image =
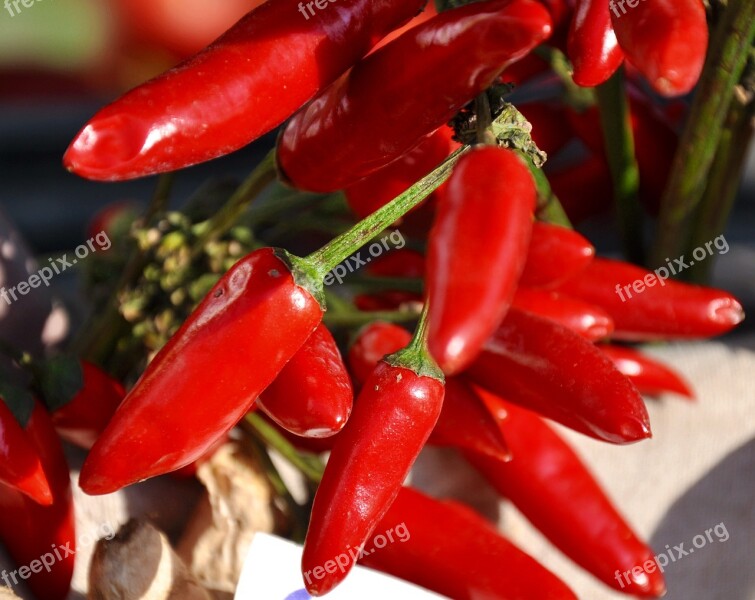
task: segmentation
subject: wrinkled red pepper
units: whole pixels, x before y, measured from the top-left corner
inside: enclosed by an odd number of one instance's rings
[[[595,341],[607,338],[612,332],[614,328],[613,322],[606,312],[597,307],[575,299],[566,297],[555,292],[549,291],[535,290],[519,287],[514,297],[512,306],[520,310],[549,319],[569,329],[591,341]]]
[[[717,289],[691,285],[663,278],[672,275],[669,268],[676,270],[681,269],[680,260],[687,267],[690,259],[676,259],[652,272],[624,262],[597,257],[584,271],[558,287],[558,291],[603,308],[613,318],[615,326],[613,338],[638,341],[677,338],[690,338],[716,336],[730,330],[744,319],[744,313],[741,305],[731,294]]]
[[[31,433],[30,429],[33,424],[31,420],[23,428],[2,398],[0,398],[0,482],[26,495],[34,501],[43,505],[52,504],[53,498],[40,456],[30,440]]]
[[[688,93],[697,83],[705,61],[708,42],[708,29],[704,4],[701,0],[653,0],[641,2],[633,7],[626,7],[624,1],[610,2],[612,24],[618,41],[628,60],[642,73],[657,92],[666,96],[676,96]]]
[[[350,379],[333,336],[324,325],[320,324],[259,398],[257,404],[268,416],[285,429],[297,435],[308,437],[328,437],[336,434],[344,427],[352,408],[353,391]]]
[[[624,346],[600,345],[600,349],[614,362],[619,370],[631,380],[642,394],[657,396],[670,391],[689,398],[694,398],[694,394],[689,385],[680,375],[664,364],[636,350]]]
[[[81,365],[83,376],[83,387],[69,402],[52,412],[52,420],[60,436],[67,441],[86,449],[91,448],[110,420],[126,394],[125,390],[122,384],[91,363],[82,360]]]
[[[524,265],[530,241],[536,198],[535,184],[529,170],[514,151],[496,147],[485,147],[471,151],[460,159],[446,184],[439,201],[434,224],[428,242],[427,273],[427,294],[430,300],[428,345],[432,354],[446,374],[459,373],[476,357],[485,341],[501,322],[511,302]]]
[[[507,418],[500,423],[507,440],[511,440],[513,460],[506,463],[469,453],[464,454],[468,461],[479,470],[500,494],[512,502],[534,526],[567,556],[609,586],[632,595],[657,597],[665,593],[664,577],[656,568],[643,570],[643,565],[654,558],[653,550],[640,540],[621,516],[577,455],[546,423],[536,415],[485,393],[485,398],[494,412],[501,405],[508,413]],[[640,567],[640,576],[631,571],[636,567]]]
[[[298,283],[279,251],[264,247],[248,255],[226,273],[148,366],[93,447],[82,469],[79,485],[89,494],[105,494],[141,480],[181,468],[205,454],[212,445],[238,422],[316,328],[324,311],[313,295]]]
[[[336,440],[315,497],[302,557],[302,571],[307,591],[314,596],[324,595],[340,583],[354,565],[355,558],[349,554],[349,548],[358,549],[365,543],[397,495],[405,478],[436,423],[443,404],[444,388],[440,373],[435,365],[418,365],[419,374],[407,366],[410,349],[388,357],[375,368],[360,393],[349,421]],[[338,571],[325,573],[323,578],[312,577],[312,571],[343,554],[349,555],[348,563]]]
[[[66,152],[64,163],[69,170],[90,179],[121,180],[179,169],[229,153],[251,142],[276,127],[363,56],[387,33],[419,12],[426,0],[340,0],[335,10],[326,10],[310,16],[299,0],[270,0],[249,13],[209,47],[177,67],[136,88],[97,113],[78,134]]]
[[[325,90],[289,121],[278,141],[278,164],[283,175],[296,187],[313,191],[326,192],[342,189],[381,168],[413,148],[425,137],[450,120],[460,108],[489,86],[506,66],[524,56],[550,33],[550,18],[546,9],[532,0],[494,0],[467,5],[444,12],[409,31],[360,62],[344,77]],[[388,120],[376,117],[385,114],[388,106],[392,117]],[[397,103],[399,97],[411,98],[411,102]]]
[[[531,557],[520,550],[500,534],[491,524],[468,508],[454,501],[438,501],[410,488],[402,488],[396,500],[374,530],[386,539],[386,532],[395,533],[395,537],[390,544],[375,544],[375,537],[366,544],[367,553],[359,560],[363,565],[380,570],[457,600],[503,600],[507,599],[528,600],[576,600],[576,596],[562,581]]]
[[[535,221],[533,226],[531,239],[524,268],[520,280],[520,284],[532,288],[552,288],[584,269],[592,260],[595,254],[595,250],[591,243],[578,233],[568,228]]]
[[[485,350],[465,373],[476,383],[499,395],[589,436],[616,444],[635,442],[651,436],[649,420],[643,400],[634,386],[597,347],[575,333],[553,322],[512,308],[501,326],[485,345]]]
[[[0,483],[0,537],[19,569],[3,575],[3,582],[12,586],[24,580],[38,598],[46,600],[64,600],[68,595],[73,572],[76,547],[74,510],[68,468],[61,444],[48,413],[37,401],[28,425],[29,437],[35,450],[41,461],[52,493],[52,505],[42,506],[13,488]]]
[[[612,26],[608,0],[576,0],[576,5],[570,26],[567,43],[567,54],[574,68],[573,79],[579,86],[594,87],[606,81],[619,67],[623,61],[624,55],[618,43]]]

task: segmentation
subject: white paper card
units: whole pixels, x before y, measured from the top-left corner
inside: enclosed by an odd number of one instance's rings
[[[278,537],[262,533],[256,533],[244,564],[234,600],[308,600],[312,598],[304,588],[300,568],[302,549],[300,545]],[[382,600],[400,598],[404,600],[444,600],[444,597],[399,579],[357,565],[343,583],[325,597],[329,600]]]

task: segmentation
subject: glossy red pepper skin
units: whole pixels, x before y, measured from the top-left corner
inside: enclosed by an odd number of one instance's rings
[[[355,183],[344,190],[347,202],[351,210],[359,219],[363,219],[399,195],[442,163],[460,145],[451,139],[454,131],[448,127],[443,126],[424,139],[420,143],[405,154],[389,164]],[[433,201],[433,194],[424,202]]]
[[[64,163],[69,170],[87,178],[102,180],[122,180],[183,168],[232,152],[272,130],[361,58],[384,35],[419,12],[426,0],[340,0],[336,10],[323,10],[310,19],[299,13],[300,0],[271,0],[254,9],[209,47],[177,67],[136,88],[97,113],[76,137],[65,154]]]
[[[658,396],[668,392],[672,392],[694,400],[694,394],[689,385],[680,375],[664,364],[634,349],[622,346],[606,345],[600,345],[600,349],[616,364],[617,368],[631,380],[642,394],[653,396]]]
[[[507,460],[510,454],[499,428],[472,387],[461,378],[450,377],[446,379],[445,397],[440,415],[428,441],[430,445],[460,448]],[[348,356],[349,364],[357,386],[361,387],[383,357],[406,347],[411,338],[410,333],[398,325],[377,321],[362,328],[350,348]]]
[[[585,87],[594,87],[604,82],[616,71],[623,61],[624,55],[619,45],[612,26],[608,2],[601,0],[576,0],[576,6],[569,30],[567,42],[567,54],[574,68],[573,79],[579,85]]]
[[[238,422],[316,328],[322,317],[322,309],[310,292],[297,284],[289,268],[270,247],[253,252],[234,265],[220,280],[148,366],[93,447],[82,469],[79,485],[89,494],[105,494],[144,479],[179,469],[200,457]]]
[[[319,579],[311,577],[311,571],[353,548],[358,548],[365,543],[395,498],[414,461],[427,440],[440,414],[444,395],[444,383],[432,377],[418,375],[411,370],[381,362],[369,377],[360,393],[349,421],[335,443],[315,497],[302,557],[302,570],[307,591],[314,596],[324,595],[341,582],[353,566],[353,558],[347,567]]]
[[[665,339],[683,339],[708,337],[722,334],[731,329],[744,319],[744,313],[741,305],[732,295],[722,290],[686,284],[668,279],[660,280],[654,273],[624,262],[597,257],[583,272],[558,287],[558,291],[603,308],[614,319],[615,329],[613,337],[617,339],[639,341]],[[656,282],[649,287],[644,283],[645,279]],[[636,289],[632,287],[636,281],[640,282]]]
[[[349,375],[333,336],[324,325],[320,324],[259,398],[256,402],[262,410],[283,428],[297,435],[308,437],[328,437],[336,434],[343,428],[351,412],[353,401],[353,391]]]
[[[436,500],[410,488],[402,488],[396,500],[376,528],[377,535],[396,532],[397,526],[404,526],[406,533],[404,539],[395,535],[392,543],[379,548],[371,539],[365,547],[372,552],[360,559],[360,563],[411,582],[456,600],[576,600],[574,593],[553,574],[502,536],[491,524],[468,508],[455,502]]]
[[[477,356],[485,341],[500,323],[509,307],[524,266],[530,241],[536,198],[535,184],[527,167],[513,151],[495,147],[486,147],[470,151],[458,161],[440,199],[428,244],[427,269],[427,293],[430,300],[428,345],[433,356],[445,373],[450,375],[462,371]]]
[[[597,347],[577,334],[553,322],[512,308],[503,323],[486,344],[485,350],[466,372],[472,381],[496,394],[541,414],[577,431],[601,440],[618,444],[635,442],[651,436],[649,420],[643,400],[634,386]]]
[[[546,9],[532,0],[492,0],[447,11],[412,29],[360,62],[350,73],[325,90],[289,121],[278,142],[278,164],[282,173],[297,188],[326,193],[345,188],[403,155],[436,129],[449,121],[464,105],[489,86],[506,66],[524,56],[550,33],[550,18]],[[377,117],[386,114],[386,107],[390,107],[391,119]],[[396,103],[398,97],[412,98],[410,102]]]
[[[53,412],[51,416],[59,435],[67,441],[83,448],[90,449],[105,428],[125,396],[126,392],[122,384],[91,363],[82,360],[81,365],[83,373],[83,387],[69,402]]]
[[[609,315],[601,309],[581,301],[566,297],[555,292],[529,289],[523,287],[519,287],[514,297],[512,306],[518,309],[553,321],[571,330],[590,341],[597,341],[609,337],[615,327]]]
[[[649,0],[640,3],[633,8],[625,7],[618,1],[611,9],[611,20],[619,43],[627,58],[645,77],[657,92],[666,96],[676,96],[688,93],[696,84],[702,71],[708,44],[708,29],[705,9],[702,0]]]
[[[41,404],[37,403],[32,414],[28,427],[30,440],[42,462],[52,494],[52,504],[48,506],[38,504],[13,488],[0,484],[0,538],[18,567],[29,567],[33,561],[51,563],[49,568],[42,567],[38,573],[32,572],[26,582],[37,598],[47,600],[64,600],[68,595],[73,571],[76,546],[74,511],[68,467],[60,441],[48,414]],[[16,576],[15,572],[7,575],[11,584]],[[18,573],[18,583],[22,579]]]
[[[51,489],[41,460],[31,441],[29,429],[32,425],[31,421],[23,428],[6,404],[4,400],[0,398],[0,483],[27,495],[32,500],[43,505],[50,505],[53,500]]]
[[[575,562],[609,586],[632,595],[656,597],[666,592],[663,575],[657,570],[619,582],[615,576],[653,559],[654,551],[640,540],[625,521],[580,459],[563,439],[536,415],[490,395],[484,395],[493,409],[501,405],[509,414],[500,424],[506,438],[510,439],[514,459],[507,464],[467,452],[466,459],[482,473],[498,492],[512,502],[554,545]]]
[[[578,233],[568,228],[535,221],[533,225],[532,234],[526,260],[519,283],[530,288],[552,288],[583,270],[592,260],[595,254],[595,250],[591,243]]]

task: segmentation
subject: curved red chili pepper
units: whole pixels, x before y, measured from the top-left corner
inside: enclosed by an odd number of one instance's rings
[[[141,480],[175,470],[197,459],[237,423],[316,328],[322,317],[322,308],[312,294],[296,282],[289,267],[272,248],[263,248],[249,254],[224,275],[149,365],[93,447],[81,471],[80,486],[88,494],[105,494]]]
[[[333,191],[347,187],[406,153],[426,136],[450,120],[463,106],[491,84],[506,66],[524,56],[550,33],[550,19],[547,10],[533,0],[494,0],[487,2],[475,3],[444,12],[409,31],[360,62],[344,77],[324,91],[289,121],[278,141],[278,164],[284,176],[298,188],[322,192]],[[392,117],[386,120],[375,116],[385,114],[388,106]],[[410,102],[396,103],[398,97],[410,97]]]
[[[350,208],[358,218],[363,219],[399,195],[443,162],[460,145],[452,140],[453,130],[446,126],[442,126],[405,154],[389,164],[355,183],[344,190],[345,197]],[[432,202],[432,194],[424,203]]]
[[[324,595],[340,583],[354,565],[355,559],[349,556],[348,563],[338,571],[325,574],[323,578],[312,577],[313,570],[324,567],[325,563],[362,546],[367,540],[396,497],[414,461],[427,440],[440,414],[444,395],[443,382],[433,377],[420,375],[406,367],[380,362],[366,382],[355,404],[352,415],[333,448],[315,497],[302,557],[302,570],[307,590],[314,596]]]
[[[320,324],[257,400],[259,407],[279,425],[294,434],[306,437],[328,437],[336,434],[344,427],[352,408],[353,391],[350,379],[333,336],[324,325]]]
[[[432,354],[446,374],[459,373],[476,357],[485,341],[501,322],[511,302],[525,262],[530,240],[536,197],[535,183],[528,168],[513,151],[495,147],[474,149],[459,160],[440,198],[428,245],[427,272],[427,293],[430,301],[428,345]]]
[[[606,81],[620,66],[624,57],[613,29],[607,0],[577,0],[568,35],[567,46],[567,54],[574,68],[573,79],[579,86],[594,87]]]
[[[438,14],[435,2],[429,0],[420,13],[404,25],[395,29],[389,33],[374,46],[370,53],[373,53],[402,35],[406,32],[424,23],[434,17]]]
[[[577,333],[588,340],[595,341],[607,338],[613,331],[614,327],[613,322],[609,315],[600,308],[578,300],[550,291],[535,290],[519,287],[514,297],[512,306],[526,312],[549,319]]]
[[[452,501],[438,501],[410,488],[402,488],[395,501],[375,529],[378,534],[365,545],[366,551],[360,563],[403,579],[457,600],[543,600],[576,600],[574,593],[557,577],[506,539],[488,522],[469,508]],[[392,542],[376,544],[376,538],[381,535]]]
[[[643,400],[634,386],[597,347],[575,333],[551,321],[512,308],[503,323],[486,344],[485,349],[467,371],[467,375],[476,383],[499,395],[589,436],[616,444],[635,442],[651,436],[648,416]]]
[[[498,427],[473,389],[462,379],[451,377],[446,379],[445,397],[441,413],[428,441],[430,445],[461,448],[507,460],[510,454]],[[409,343],[411,336],[407,331],[398,325],[377,321],[362,328],[350,348],[348,355],[349,365],[357,385],[361,387],[382,358],[405,347]]]
[[[624,346],[600,345],[599,347],[615,364],[619,370],[631,380],[642,394],[656,396],[669,392],[673,392],[694,400],[694,394],[689,385],[680,375],[664,364],[636,350]]]
[[[78,134],[65,154],[64,164],[70,170],[89,179],[120,180],[173,170],[209,160],[240,148],[276,127],[363,56],[384,35],[419,12],[426,0],[340,0],[334,10],[322,10],[311,18],[299,0],[270,0],[253,10],[210,46],[179,66],[136,88],[97,113]]]
[[[666,96],[676,96],[688,93],[697,83],[705,61],[708,42],[708,29],[705,9],[702,0],[653,0],[626,7],[623,1],[609,1],[612,23],[617,39],[627,58],[645,77],[657,92]]]
[[[0,538],[19,567],[18,571],[3,574],[3,580],[9,585],[15,585],[23,579],[38,598],[46,600],[64,600],[68,594],[74,566],[74,554],[76,549],[74,509],[68,468],[61,444],[48,414],[37,401],[27,428],[31,442],[42,463],[52,494],[52,504],[48,506],[38,504],[11,487],[0,484]]]
[[[91,448],[110,420],[126,394],[125,390],[121,383],[111,377],[96,366],[82,359],[81,364],[83,375],[83,387],[69,402],[52,412],[52,420],[60,436],[67,441],[86,449]]]
[[[640,341],[647,340],[706,337],[718,335],[730,330],[744,319],[744,313],[741,305],[730,293],[717,289],[691,285],[663,278],[671,275],[668,267],[670,263],[656,270],[661,275],[624,262],[597,257],[584,271],[558,287],[558,291],[603,308],[614,319],[615,329],[613,337],[617,339]]]
[[[512,502],[532,524],[568,557],[608,585],[629,594],[654,597],[663,595],[665,588],[663,575],[655,569],[643,571],[643,565],[654,558],[653,550],[640,540],[621,516],[574,451],[538,416],[484,393],[485,399],[495,412],[501,405],[508,413],[507,419],[501,422],[501,427],[512,448],[514,459],[506,463],[465,452],[466,459],[482,473],[498,492]],[[631,572],[634,567],[641,567],[641,576]]]
[[[0,397],[0,482],[26,495],[34,501],[43,505],[50,505],[54,499],[40,458],[30,439],[29,429],[32,423],[27,423],[26,428],[22,427],[6,404],[4,400]]]
[[[548,179],[553,191],[558,198],[568,217],[572,223],[577,224],[592,216],[608,212],[612,205],[611,201],[613,190],[609,166],[604,156],[591,156],[578,163],[548,174]]]
[[[526,260],[519,283],[524,286],[535,288],[549,288],[555,286],[583,270],[592,260],[595,254],[595,250],[591,243],[578,233],[568,228],[535,221],[533,226],[531,239]]]

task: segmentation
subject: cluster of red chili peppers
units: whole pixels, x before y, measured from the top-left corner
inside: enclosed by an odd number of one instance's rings
[[[701,1],[646,0],[617,18],[601,0],[493,0],[436,8],[420,0],[340,0],[306,21],[298,17],[298,0],[267,0],[203,51],[99,111],[74,139],[63,160],[68,169],[90,179],[123,180],[182,168],[232,152],[284,123],[274,154],[279,178],[298,189],[322,193],[342,190],[359,224],[304,259],[270,246],[252,251],[226,272],[152,361],[128,393],[93,366],[83,362],[83,391],[50,415],[37,403],[22,424],[0,403],[4,460],[0,465],[0,503],[17,517],[3,520],[0,533],[19,564],[25,564],[57,540],[72,537],[71,491],[54,425],[64,438],[91,449],[78,482],[87,494],[104,494],[187,466],[210,452],[252,410],[259,409],[298,446],[331,452],[314,500],[301,570],[307,574],[350,549],[364,547],[374,533],[405,521],[412,538],[365,557],[364,563],[455,598],[575,598],[568,587],[469,508],[401,486],[425,443],[454,447],[564,553],[604,583],[629,594],[658,597],[666,589],[659,571],[618,586],[615,575],[653,558],[653,551],[629,528],[580,459],[542,417],[608,443],[625,444],[651,437],[650,422],[641,394],[693,394],[681,376],[622,342],[700,338],[724,333],[744,319],[741,305],[727,292],[669,281],[623,303],[614,288],[641,279],[650,272],[625,262],[596,257],[591,243],[568,227],[544,222],[542,178],[528,132],[494,92],[502,81],[524,81],[550,68],[533,51],[545,42],[566,49],[577,85],[593,87],[607,80],[625,60],[661,95],[678,95],[691,90],[700,74],[707,44],[706,15]],[[355,296],[359,311],[385,313],[423,302],[415,333],[378,319],[357,331],[345,360],[323,320],[326,302],[322,281],[334,266],[400,218],[426,251],[398,250],[369,265],[370,276],[389,277],[396,287]],[[597,114],[539,103],[522,106],[541,149],[556,153],[576,131],[597,161],[550,178],[572,218],[591,212],[588,201],[568,197],[577,177],[594,185],[606,172]],[[631,100],[635,136],[675,144],[675,135],[641,94]],[[40,598],[63,598],[70,577],[70,565],[30,578]],[[638,155],[647,198],[664,185],[654,155]],[[348,569],[305,579],[311,595],[325,595],[346,577]],[[423,294],[395,282],[424,280]]]

